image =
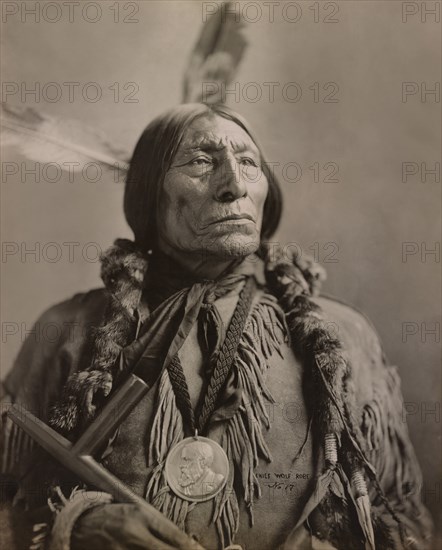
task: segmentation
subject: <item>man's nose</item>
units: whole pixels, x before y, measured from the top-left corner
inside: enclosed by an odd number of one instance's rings
[[[215,196],[218,201],[223,202],[232,202],[247,195],[247,188],[244,177],[241,173],[241,168],[233,155],[229,155],[224,161],[219,168],[218,179],[215,189]]]

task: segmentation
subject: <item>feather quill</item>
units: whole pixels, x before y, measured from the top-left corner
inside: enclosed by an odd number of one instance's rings
[[[127,169],[127,153],[112,146],[103,133],[76,120],[61,119],[45,114],[30,107],[12,106],[2,102],[1,111],[2,142],[3,146],[16,146],[22,154],[31,160],[43,163],[51,162],[68,165],[72,171],[81,171],[87,163],[94,162],[113,170],[117,169],[124,173]]]
[[[17,147],[26,158],[41,163],[57,163],[75,172],[81,172],[87,163],[93,162],[98,163],[105,169],[117,170],[123,177],[127,170],[129,156],[127,152],[116,148],[108,140],[105,134],[78,121],[54,117],[30,107],[22,106],[13,106],[2,102],[1,111],[2,145]],[[204,102],[211,103],[224,102],[226,85],[232,82],[244,53],[247,43],[241,32],[244,23],[239,13],[235,13],[232,2],[222,3],[217,11],[206,22],[193,51],[184,78],[184,87],[183,102]]]
[[[240,13],[235,10],[232,2],[226,2],[219,6],[218,10],[210,16],[204,25],[198,40],[191,54],[189,63],[184,76],[183,103],[195,102],[216,103],[225,103],[225,87],[232,82],[245,51],[247,42],[242,33],[244,22]]]

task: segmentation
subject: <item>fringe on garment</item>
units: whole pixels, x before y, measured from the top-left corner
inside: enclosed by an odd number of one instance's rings
[[[243,500],[249,513],[250,522],[253,526],[253,500],[260,497],[261,489],[255,471],[260,457],[270,463],[271,455],[263,434],[270,426],[268,404],[274,401],[265,383],[268,360],[274,352],[280,353],[280,345],[284,342],[285,326],[284,316],[274,297],[265,294],[251,312],[241,339],[233,365],[242,393],[241,404],[234,416],[226,421],[226,427],[220,442],[229,460],[229,474],[225,487],[214,497],[212,520],[216,527],[221,548],[232,544],[239,527],[239,499]],[[172,492],[166,481],[164,469],[166,458],[172,447],[184,439],[183,423],[168,374],[167,369],[161,377],[158,390],[156,412],[153,421],[149,449],[148,464],[155,464],[146,488],[146,499],[181,528],[184,529],[186,517],[195,505],[179,497]],[[236,471],[238,479],[234,479]]]
[[[360,433],[352,377],[352,366],[346,357],[340,341],[327,327],[320,308],[310,298],[317,295],[324,275],[316,264],[301,257],[288,257],[263,252],[267,285],[284,312],[294,353],[302,360],[310,374],[309,391],[314,397],[316,413],[312,423],[317,440],[326,444],[332,440],[325,473],[318,480],[318,496],[324,497],[324,505],[331,504],[325,517],[336,525],[337,502],[351,502],[353,469],[367,477],[376,491],[372,502],[382,502],[396,523],[392,530],[399,529],[403,544],[401,521],[383,494],[374,469],[364,455],[373,451],[373,460],[378,472],[389,471],[386,462],[393,454],[398,464],[395,474],[396,493],[407,503],[410,492],[409,479],[414,485],[411,490],[419,490],[421,475],[407,436],[406,425],[399,420],[402,407],[397,374],[387,367],[388,384],[381,380],[373,401],[364,408],[363,434],[368,442],[368,451],[362,452],[364,445]],[[231,475],[225,488],[214,500],[214,518],[221,541],[230,542],[238,528],[239,514],[237,493],[227,488],[239,487],[253,520],[253,500],[260,493],[254,470],[258,456],[270,461],[263,434],[268,425],[265,403],[272,400],[265,387],[266,358],[278,347],[280,338],[277,327],[285,322],[274,297],[266,294],[250,315],[233,367],[243,388],[243,404],[234,417],[226,421],[226,430],[221,442],[231,461]],[[133,340],[139,320],[135,312],[141,295],[142,284],[148,265],[147,257],[130,241],[118,240],[102,258],[102,277],[111,299],[102,326],[96,334],[94,359],[87,369],[72,374],[61,400],[51,412],[50,423],[60,431],[69,433],[94,416],[96,410],[91,398],[97,393],[106,398],[119,374],[117,358],[122,347]],[[167,373],[161,381],[154,427],[160,443],[155,447],[156,436],[152,438],[149,463],[156,465],[149,481],[148,497],[179,525],[183,525],[192,504],[174,501],[163,475],[164,462],[170,448],[184,437],[182,422]],[[15,464],[23,448],[29,443],[12,423],[7,429],[5,461],[8,467]],[[372,509],[372,520],[377,548],[392,548],[388,538],[388,528]],[[367,542],[372,538],[366,494],[356,509]],[[388,444],[393,449],[392,453],[382,453],[382,446]],[[274,316],[275,324],[262,320]]]
[[[362,419],[362,430],[366,443],[367,454],[370,458],[376,453],[377,462],[376,467],[378,471],[387,471],[388,461],[393,460],[395,465],[394,474],[394,492],[400,500],[405,500],[413,502],[412,495],[418,494],[422,486],[422,475],[415,456],[414,450],[409,440],[406,419],[398,412],[404,413],[403,402],[400,387],[400,379],[396,367],[389,366],[385,371],[385,383],[376,386],[373,400],[364,407]],[[388,447],[391,451],[388,455],[378,451]],[[420,511],[416,508],[416,514]]]
[[[386,367],[382,377],[375,386],[373,399],[365,405],[362,415],[361,433],[365,458],[376,468],[373,472],[394,472],[394,478],[385,480],[376,476],[358,458],[338,448],[339,462],[330,465],[320,477],[312,501],[320,502],[319,507],[326,521],[325,538],[338,546],[343,543],[349,546],[353,544],[350,534],[352,525],[357,521],[365,537],[365,548],[380,550],[389,550],[396,547],[391,535],[391,521],[387,521],[377,510],[377,506],[383,504],[390,513],[392,520],[396,522],[402,544],[408,548],[418,548],[416,540],[408,534],[406,529],[392,505],[386,498],[380,487],[388,483],[399,502],[406,502],[414,507],[410,513],[418,517],[422,513],[415,498],[421,489],[422,477],[413,449],[409,440],[405,419],[401,417],[400,412],[403,408],[399,376],[396,367]],[[366,482],[367,476],[375,490],[371,496],[368,492]],[[304,519],[313,508],[307,507]],[[388,463],[394,461],[395,469]],[[388,447],[389,453],[381,452]],[[354,518],[351,524],[352,513]]]

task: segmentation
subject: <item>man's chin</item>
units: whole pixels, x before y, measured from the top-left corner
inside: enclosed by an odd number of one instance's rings
[[[245,257],[255,252],[259,247],[259,237],[252,238],[251,236],[242,234],[235,234],[221,237],[215,241],[212,242],[207,248],[207,253],[224,259]]]

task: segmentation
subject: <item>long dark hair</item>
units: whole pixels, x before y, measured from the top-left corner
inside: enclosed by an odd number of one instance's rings
[[[157,215],[164,179],[186,130],[196,118],[205,116],[209,117],[217,115],[232,121],[242,128],[251,138],[260,151],[262,169],[268,181],[269,189],[264,208],[261,240],[269,239],[275,232],[279,224],[282,211],[282,199],[280,187],[274,174],[269,168],[265,160],[262,149],[253,134],[249,125],[244,118],[224,105],[209,105],[208,104],[183,104],[171,109],[154,119],[145,129],[136,146],[131,160],[125,188],[124,203],[125,217],[135,236],[135,241],[140,248],[147,251],[155,248],[157,237]]]

